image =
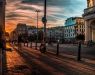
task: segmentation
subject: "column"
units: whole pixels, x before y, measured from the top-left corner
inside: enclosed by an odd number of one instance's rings
[[[87,41],[92,40],[92,29],[91,29],[89,21],[85,21],[85,42],[89,42]]]
[[[89,22],[85,21],[85,42],[87,42],[89,38],[88,37],[88,23]]]
[[[93,24],[92,35],[92,41],[94,41],[95,43],[95,26]]]
[[[94,2],[94,7],[95,5],[95,0],[93,0]]]

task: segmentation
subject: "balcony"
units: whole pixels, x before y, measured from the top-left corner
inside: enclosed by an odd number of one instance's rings
[[[84,12],[83,16],[90,15],[91,14],[95,14],[95,6],[92,7],[84,9]]]

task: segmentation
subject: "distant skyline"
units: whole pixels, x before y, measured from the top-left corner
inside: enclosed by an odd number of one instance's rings
[[[36,13],[34,9],[37,9],[42,11],[39,14],[39,27],[43,26],[43,22],[42,24],[41,19],[42,18],[44,14],[43,15],[43,10],[44,0],[7,0],[6,11],[6,30],[7,32],[11,32],[16,26],[19,23],[24,23],[30,25],[36,26]],[[87,3],[86,0],[47,0],[47,21],[48,19],[47,23],[47,27],[62,26],[63,26],[66,19],[66,18],[73,17],[78,17],[82,15],[83,14],[83,10],[87,7]]]

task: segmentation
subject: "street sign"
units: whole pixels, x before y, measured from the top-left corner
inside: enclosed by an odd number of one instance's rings
[[[46,17],[43,17],[42,20],[43,23],[46,23],[47,21]]]

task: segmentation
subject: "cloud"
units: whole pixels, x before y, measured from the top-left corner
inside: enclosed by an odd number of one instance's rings
[[[11,31],[16,27],[17,23],[22,22],[20,23],[25,23],[27,24],[36,26],[37,12],[36,14],[35,10],[40,10],[39,15],[39,27],[44,25],[43,24],[41,21],[42,18],[44,14],[43,12],[44,6],[43,8],[44,4],[44,0],[7,0],[6,11],[6,31],[10,31],[9,30]],[[48,22],[47,25],[48,27],[64,25],[65,19],[69,17],[77,16],[81,16],[83,13],[84,7],[85,9],[87,5],[86,4],[86,0],[47,0],[47,18]]]

